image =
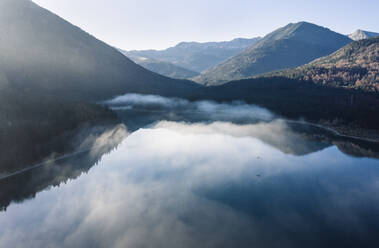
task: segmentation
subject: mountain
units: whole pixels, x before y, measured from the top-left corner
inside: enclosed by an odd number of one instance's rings
[[[188,79],[196,76],[200,74],[199,73],[180,67],[168,62],[159,61],[157,60],[144,57],[140,57],[136,56],[137,57],[128,57],[132,60],[137,64],[141,65],[144,68],[167,77],[179,79]],[[127,56],[127,52],[122,50],[119,51]]]
[[[27,0],[0,0],[0,65],[9,87],[23,91],[42,92],[67,99],[92,100],[104,99],[129,92],[152,93],[174,95],[182,93],[197,86],[187,81],[174,80],[149,71],[131,61],[115,49],[48,11]]]
[[[40,144],[44,144],[48,147],[52,139],[64,135],[84,125],[105,125],[119,121],[117,115],[107,108],[95,104],[94,102],[130,92],[169,95],[180,95],[199,87],[197,84],[188,81],[171,79],[149,71],[131,61],[115,49],[48,11],[28,0],[0,0],[0,147],[7,147],[12,151],[22,148],[32,150],[33,159],[29,162],[37,161],[47,154],[35,148]],[[11,152],[12,156],[19,157]]]
[[[351,39],[355,41],[356,41],[360,40],[374,37],[378,37],[379,35],[379,33],[376,33],[362,30],[358,29],[353,33],[347,36]]]
[[[317,84],[331,87],[355,89],[371,92],[379,92],[379,37],[367,39],[356,41],[347,45],[331,55],[318,59],[306,65],[297,68],[269,74],[265,76],[281,76],[304,81],[310,81]]]
[[[307,63],[315,59],[329,54],[351,42],[350,38],[332,31],[326,28],[305,22],[292,23],[273,32],[267,35],[256,44],[249,47],[239,54],[214,67],[207,70],[193,80],[206,85],[219,85],[229,81],[247,78],[272,71],[299,66]]]
[[[127,57],[143,57],[160,61],[168,62],[186,69],[197,72],[200,72],[225,60],[226,59],[239,53],[244,49],[249,46],[256,43],[260,38],[245,39],[243,38],[238,38],[231,41],[198,43],[200,42],[183,42],[173,47],[163,50],[153,50],[131,51],[126,52]]]
[[[330,55],[315,60],[308,64],[296,68],[273,72],[247,79],[234,81],[216,87],[203,87],[192,96],[192,100],[212,99],[218,101],[232,101],[237,99],[265,107],[285,118],[305,120],[333,128],[346,135],[365,137],[369,139],[379,139],[379,43],[379,37],[352,42]]]

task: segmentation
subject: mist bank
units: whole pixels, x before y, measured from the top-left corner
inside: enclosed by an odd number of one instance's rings
[[[264,108],[251,104],[247,104],[242,101],[235,101],[220,103],[208,100],[196,101],[191,101],[181,98],[172,98],[155,95],[125,94],[126,95],[119,96],[107,101],[101,103],[116,111],[129,110],[137,110],[155,113],[169,114],[178,116],[180,115],[189,119],[197,119],[205,121],[227,121],[243,123],[250,123],[262,121],[270,121],[275,118],[275,114]]]

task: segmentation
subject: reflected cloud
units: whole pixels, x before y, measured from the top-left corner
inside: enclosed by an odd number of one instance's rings
[[[350,158],[333,146],[305,156],[294,156],[286,154],[257,139],[260,130],[275,132],[287,131],[287,127],[281,122],[251,125],[238,125],[229,123],[189,124],[163,121],[132,133],[112,152],[102,157],[98,165],[84,175],[59,187],[41,192],[35,199],[19,204],[12,204],[5,213],[0,213],[0,243],[7,247],[202,247],[278,247],[325,247],[328,243],[337,246],[363,246],[378,242],[375,234],[379,224],[379,218],[376,214],[379,210],[379,199],[375,196],[379,186],[377,160]]]
[[[376,156],[376,148],[371,144],[342,137],[317,127],[282,120],[263,108],[238,102],[228,104],[205,101],[191,102],[181,99],[131,94],[116,98],[106,103],[118,112],[125,124],[111,128],[91,127],[69,137],[69,143],[79,151],[88,150],[58,161],[54,160],[33,170],[0,181],[0,204],[6,211],[0,212],[0,244],[9,247],[188,247],[279,247],[350,247],[361,247],[379,243],[376,233],[379,227],[379,200],[376,193],[379,189],[379,174],[377,160],[346,156],[334,144],[342,147],[344,152],[358,156]]]
[[[142,127],[149,125],[153,125],[160,121],[168,121],[173,125],[178,125],[172,122],[181,123],[193,123],[197,128],[212,123],[213,128],[223,126],[224,131],[230,132],[237,129],[240,133],[243,129],[249,135],[257,138],[268,144],[269,144],[286,153],[298,155],[303,155],[318,151],[330,146],[335,145],[343,152],[352,156],[361,157],[370,157],[379,158],[379,143],[350,138],[339,135],[329,129],[314,125],[310,125],[301,121],[285,121],[268,110],[255,105],[252,105],[241,102],[221,103],[210,101],[190,101],[178,98],[170,98],[154,95],[127,94],[102,103],[116,111],[131,131],[135,131]],[[243,124],[246,126],[233,126],[233,124]]]
[[[238,125],[230,122],[215,122],[207,124],[203,123],[193,123],[193,124],[164,121],[162,121],[153,126],[153,128],[166,128],[188,134],[193,133],[200,134],[221,133],[234,136],[235,137],[254,137],[282,151],[282,152],[297,155],[303,155],[321,150],[331,145],[330,143],[315,139],[300,133],[293,131],[284,120],[278,119],[268,123],[262,122],[255,124]]]

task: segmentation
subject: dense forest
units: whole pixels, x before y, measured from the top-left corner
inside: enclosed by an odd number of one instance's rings
[[[277,76],[281,76],[315,83],[317,84],[334,88],[339,87],[351,89],[357,89],[372,92],[379,92],[379,37],[353,42],[330,55],[316,60],[306,65],[297,68],[269,74],[265,75],[268,77]]]
[[[373,130],[377,137],[379,122],[379,95],[375,93],[363,92],[365,91],[339,88],[333,88],[315,84],[311,82],[283,77],[262,77],[231,82],[224,85],[213,87],[206,87],[190,97],[192,99],[213,99],[217,101],[232,101],[238,99],[265,107],[286,118],[295,119],[304,119],[313,122],[341,128],[341,130],[353,135],[364,136],[363,131]]]
[[[107,125],[112,124],[118,121],[117,117],[113,112],[106,108],[95,104],[82,102],[57,100],[55,97],[38,94],[16,92],[9,90],[0,90],[0,173],[6,171],[15,170],[23,167],[27,163],[31,163],[36,162],[53,152],[57,153],[66,152],[68,148],[62,144],[52,147],[53,141],[69,132],[78,128],[83,125]]]

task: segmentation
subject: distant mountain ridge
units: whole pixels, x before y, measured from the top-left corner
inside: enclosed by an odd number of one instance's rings
[[[175,46],[164,50],[154,50],[128,51],[124,54],[129,57],[143,57],[160,61],[171,63],[177,66],[196,72],[200,72],[223,61],[228,58],[237,54],[249,46],[256,43],[260,38],[259,37],[250,39],[238,38],[230,41],[216,42],[207,42],[203,43],[197,42],[182,42]]]
[[[352,40],[357,41],[364,39],[370,38],[377,37],[379,36],[379,33],[372,32],[366,31],[359,29],[353,33],[347,36],[352,39]]]
[[[186,69],[168,62],[160,61],[157,60],[144,57],[136,56],[129,56],[128,58],[135,62],[136,64],[140,65],[146,69],[162,75],[168,77],[176,79],[189,79],[198,75],[200,74],[197,72]],[[118,50],[126,56],[128,56],[126,51],[120,49]]]
[[[198,76],[194,78],[195,81],[206,85],[219,85],[229,81],[241,79],[277,70],[294,67],[308,63],[315,59],[329,54],[337,50],[352,41],[352,40],[344,35],[334,32],[326,28],[305,22],[291,23],[284,27],[278,29],[267,35],[255,44],[247,48],[239,54],[212,68],[203,72]]]
[[[261,38],[257,37],[258,38],[250,38],[252,39],[244,38],[236,38],[230,41],[212,42],[203,42],[205,43],[199,42],[183,42],[179,43],[176,47],[181,48],[199,48],[203,49],[214,48],[227,48],[234,49],[232,48],[238,49],[245,48],[249,46],[256,41],[257,41]]]
[[[201,88],[194,98],[198,100],[203,99],[211,99],[225,102],[237,99],[263,106],[280,115],[292,119],[308,120],[315,123],[334,128],[343,134],[364,137],[371,140],[378,140],[379,120],[379,37],[352,42],[330,55],[315,60],[307,64],[296,68],[273,72],[246,79],[233,81],[218,86]]]

